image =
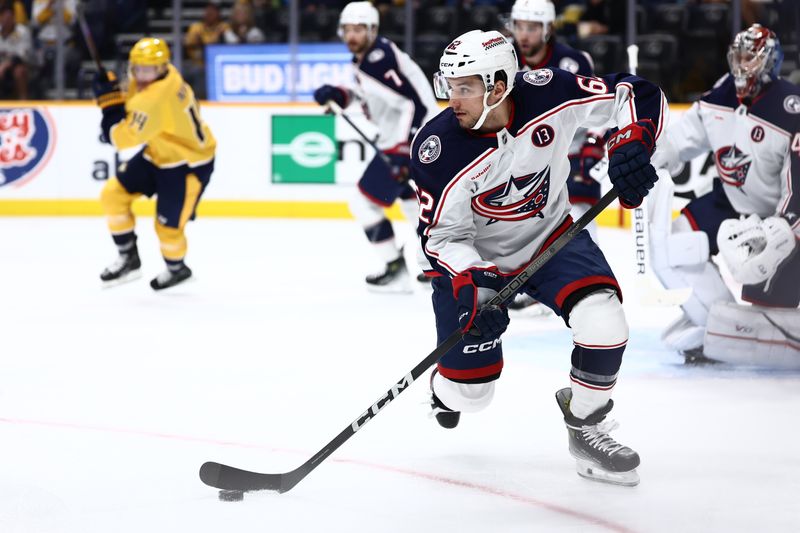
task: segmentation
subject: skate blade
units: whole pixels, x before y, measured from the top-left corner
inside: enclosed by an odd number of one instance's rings
[[[113,280],[107,281],[101,281],[101,287],[104,289],[110,288],[130,282],[141,278],[142,274],[140,269],[138,270],[132,271],[125,275]]]
[[[367,284],[367,288],[370,292],[384,294],[411,294],[413,291],[410,285],[396,285],[392,284],[384,285],[377,285]]]
[[[169,286],[156,288],[151,285],[151,289],[155,292],[161,293],[166,292],[173,292],[173,289],[184,287],[195,282],[196,278],[193,274],[187,278]]]
[[[640,480],[638,473],[635,469],[625,472],[613,472],[602,469],[592,462],[576,458],[577,472],[581,477],[592,480],[622,486],[635,486],[639,484]]]

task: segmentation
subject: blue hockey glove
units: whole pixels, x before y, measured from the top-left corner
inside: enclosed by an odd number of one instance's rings
[[[605,148],[600,137],[589,133],[579,153],[580,173],[581,177],[585,180],[589,180],[594,181],[590,173],[591,169],[605,156]]]
[[[113,105],[124,104],[124,99],[121,91],[119,82],[115,74],[109,70],[96,73],[92,83],[92,89],[97,100],[99,106],[102,110]]]
[[[316,102],[322,105],[326,105],[328,101],[332,100],[338,104],[342,108],[346,107],[348,100],[348,96],[346,91],[339,87],[325,84],[321,86],[315,91],[313,96]]]
[[[452,280],[454,296],[457,300],[457,309],[459,325],[462,333],[477,337],[496,338],[504,333],[509,323],[509,318],[506,306],[492,306],[481,310],[481,305],[496,295],[505,285],[502,275],[495,269],[485,270],[472,269],[461,273]]]
[[[651,120],[639,120],[614,133],[607,142],[609,158],[609,178],[619,194],[619,199],[622,206],[628,209],[638,207],[658,179],[655,169],[650,163],[650,157],[655,145],[655,128]]]
[[[97,100],[97,104],[101,108],[103,116],[101,122],[101,141],[110,144],[110,130],[112,126],[125,119],[125,101],[121,91],[120,86],[115,74],[110,71],[101,71],[96,73],[92,84],[92,88]]]
[[[389,151],[383,151],[384,159],[388,164],[392,178],[401,183],[405,183],[409,180],[410,168],[410,160],[409,153],[410,147],[407,145],[401,145]]]

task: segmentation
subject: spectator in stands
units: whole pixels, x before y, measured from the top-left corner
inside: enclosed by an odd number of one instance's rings
[[[609,34],[624,35],[626,24],[627,0],[588,0],[586,4],[586,8],[578,25],[578,37],[584,38],[590,35],[603,34]]]
[[[224,32],[224,40],[226,44],[237,44],[260,43],[265,42],[265,35],[255,24],[255,19],[253,6],[249,2],[240,0],[234,6],[231,13],[230,27]]]
[[[34,0],[32,8],[32,22],[34,27],[38,28],[38,33],[37,37],[39,41],[43,46],[52,47],[56,46],[58,39],[58,29],[55,16],[58,10],[57,1],[63,2],[63,21],[64,25],[62,37],[65,42],[70,42],[73,36],[72,24],[74,20],[76,9],[76,0]]]
[[[74,24],[77,0],[33,0],[31,20],[33,28],[38,28],[37,38],[41,51],[40,63],[47,78],[52,78],[59,38],[59,29],[56,17],[59,7],[57,3],[61,2],[63,6],[63,22],[61,30],[61,40],[65,45],[65,52],[66,72],[69,76],[68,83],[74,84],[74,78],[80,66],[81,54],[75,45],[74,38]]]
[[[28,99],[28,94],[29,64],[32,52],[32,39],[29,29],[21,24],[17,24],[13,6],[7,4],[0,4],[0,98],[7,99],[14,97],[18,99]]]
[[[229,25],[222,20],[218,1],[209,1],[206,5],[202,20],[191,24],[184,39],[184,45],[188,59],[184,64],[183,77],[192,87],[198,100],[206,98],[205,69],[205,45],[222,43],[225,32],[229,30]]]

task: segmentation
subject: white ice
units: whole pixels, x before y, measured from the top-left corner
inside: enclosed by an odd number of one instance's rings
[[[688,368],[658,343],[659,330],[677,314],[675,309],[638,307],[635,294],[625,294],[631,337],[615,395],[616,438],[636,449],[642,457],[640,486],[624,489],[578,478],[553,393],[567,384],[572,338],[560,319],[515,316],[504,340],[506,365],[493,404],[482,413],[463,417],[457,430],[443,430],[427,414],[428,383],[417,382],[287,494],[254,493],[237,503],[224,502],[197,478],[198,467],[207,459],[264,472],[290,471],[312,456],[435,347],[429,291],[421,287],[411,296],[373,295],[364,290],[363,276],[378,265],[353,221],[317,221],[200,219],[189,226],[190,262],[197,279],[170,292],[154,293],[146,282],[163,268],[150,219],[139,220],[140,249],[145,276],[133,284],[102,290],[97,275],[116,253],[100,218],[4,218],[0,228],[0,533],[254,532],[654,532],[787,532],[800,530],[800,375],[735,368]],[[624,288],[634,286],[629,233],[603,228],[601,243]]]

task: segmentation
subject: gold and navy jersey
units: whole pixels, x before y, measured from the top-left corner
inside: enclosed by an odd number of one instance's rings
[[[109,132],[113,145],[119,150],[130,148],[144,144],[144,157],[162,169],[186,164],[196,166],[209,162],[214,156],[216,141],[210,129],[200,116],[198,105],[191,88],[172,65],[168,65],[168,72],[165,77],[152,83],[138,93],[135,82],[131,81],[126,97],[126,119],[113,126]]]

